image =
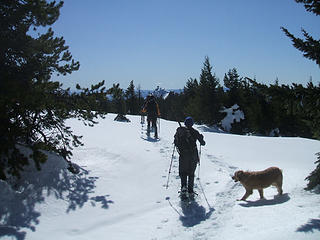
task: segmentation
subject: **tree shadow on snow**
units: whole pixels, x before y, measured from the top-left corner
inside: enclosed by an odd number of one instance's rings
[[[24,240],[26,235],[26,232],[20,231],[16,231],[18,230],[13,227],[0,226],[0,237],[5,236],[9,236],[13,239],[15,238],[17,240]]]
[[[313,233],[314,230],[316,230],[320,231],[320,219],[313,219],[309,220],[309,222],[303,225],[296,230],[298,232],[302,232],[309,233],[309,232]]]
[[[208,220],[214,211],[214,208],[210,208],[208,212],[206,212],[206,208],[200,205],[195,201],[188,202],[182,201],[181,202],[181,206],[183,215],[180,215],[180,222],[181,220],[183,226],[186,227],[192,227],[199,224],[203,221]]]
[[[32,171],[23,173],[23,177],[17,181],[15,189],[4,182],[0,182],[0,191],[2,195],[0,199],[0,238],[6,236],[12,239],[23,240],[26,238],[26,232],[24,230],[28,229],[32,231],[36,231],[36,224],[38,226],[41,213],[36,210],[36,206],[45,202],[44,196],[53,196],[58,200],[63,200],[66,204],[66,213],[76,210],[83,207],[85,203],[89,202],[92,206],[101,205],[102,209],[107,209],[113,201],[108,200],[109,195],[90,197],[89,195],[93,194],[96,186],[97,177],[91,177],[90,172],[80,167],[78,174],[73,174],[68,171],[66,162],[61,158],[53,154],[49,154],[47,162],[42,167],[43,171],[38,172]]]
[[[247,201],[244,203],[240,203],[239,205],[243,207],[257,207],[271,205],[276,205],[284,203],[290,200],[288,193],[286,193],[282,195],[277,195],[273,198],[275,199],[262,199],[255,201]]]
[[[109,204],[111,203],[115,203],[111,200],[107,200],[106,196],[107,197],[111,196],[110,195],[106,195],[104,196],[98,196],[90,198],[91,202],[92,207],[93,206],[96,206],[96,203],[100,203],[102,208],[107,209],[109,208]]]
[[[213,127],[207,126],[201,125],[203,126],[200,126],[197,128],[203,132],[207,132],[218,133],[228,133],[226,132],[221,129],[217,127],[211,126]]]

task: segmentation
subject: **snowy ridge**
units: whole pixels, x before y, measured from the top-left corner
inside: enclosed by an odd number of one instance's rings
[[[177,93],[179,94],[183,92],[183,89],[165,89],[158,87],[154,90],[140,90],[142,97],[145,98],[150,94],[158,98],[161,98],[165,99],[169,96],[170,92]]]
[[[68,171],[65,161],[53,154],[49,154],[48,162],[43,166],[43,171],[35,174],[31,163],[18,186],[9,186],[6,182],[0,181],[0,239],[30,239],[34,240],[51,239],[81,240],[94,239],[174,239],[267,239],[320,239],[320,214],[319,195],[304,190],[306,183],[304,179],[315,167],[315,153],[320,151],[320,141],[298,138],[282,138],[243,136],[219,133],[204,126],[195,126],[204,135],[207,145],[201,148],[201,163],[196,172],[195,190],[199,195],[194,202],[187,204],[182,203],[178,196],[180,181],[178,174],[178,155],[173,146],[173,136],[178,124],[170,121],[160,120],[160,139],[146,136],[146,126],[140,123],[140,116],[127,116],[131,122],[115,122],[115,114],[108,114],[105,119],[100,119],[98,125],[92,128],[84,126],[74,119],[68,122],[77,134],[83,134],[85,146],[74,150],[72,161],[80,167],[80,174],[74,175]],[[234,183],[231,177],[236,170],[261,170],[271,166],[279,166],[284,172],[284,195],[278,197],[276,189],[272,187],[265,189],[265,199],[260,200],[257,190],[245,201],[235,201],[244,194],[244,188],[238,183]],[[166,186],[169,167],[172,155],[173,161],[168,190]]]

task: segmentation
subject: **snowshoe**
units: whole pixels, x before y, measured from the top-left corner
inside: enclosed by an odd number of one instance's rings
[[[181,188],[183,189],[179,192],[180,196],[180,198],[183,202],[184,201],[188,200],[189,196],[188,195],[187,189],[185,188]]]
[[[190,200],[192,200],[190,201],[195,200],[195,198],[199,195],[197,193],[193,191],[189,191],[188,194],[189,201]]]

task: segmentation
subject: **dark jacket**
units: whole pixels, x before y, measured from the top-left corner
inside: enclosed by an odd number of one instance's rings
[[[190,145],[190,149],[187,149],[181,152],[180,151],[179,162],[179,175],[183,174],[192,175],[193,175],[196,168],[197,164],[200,160],[199,158],[198,151],[196,143],[197,139],[199,141],[201,145],[205,145],[205,143],[203,135],[201,134],[195,129],[191,127],[192,128],[188,128],[192,136],[192,142]]]
[[[157,103],[154,98],[152,98],[145,102],[142,112],[146,112],[147,114],[148,119],[153,120],[151,119],[156,119],[159,115],[160,117],[160,112],[159,107]]]

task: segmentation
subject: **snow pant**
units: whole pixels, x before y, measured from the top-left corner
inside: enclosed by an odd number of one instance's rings
[[[179,174],[181,181],[181,189],[186,188],[184,189],[188,189],[189,192],[193,192],[194,182],[194,178],[195,172],[199,158],[198,154],[197,149],[193,149],[195,150],[183,151],[185,152],[180,152],[179,161]]]
[[[157,117],[155,116],[147,116],[147,131],[149,134],[150,130],[150,123],[153,129],[154,128],[155,133],[155,137],[158,137],[157,126]]]

